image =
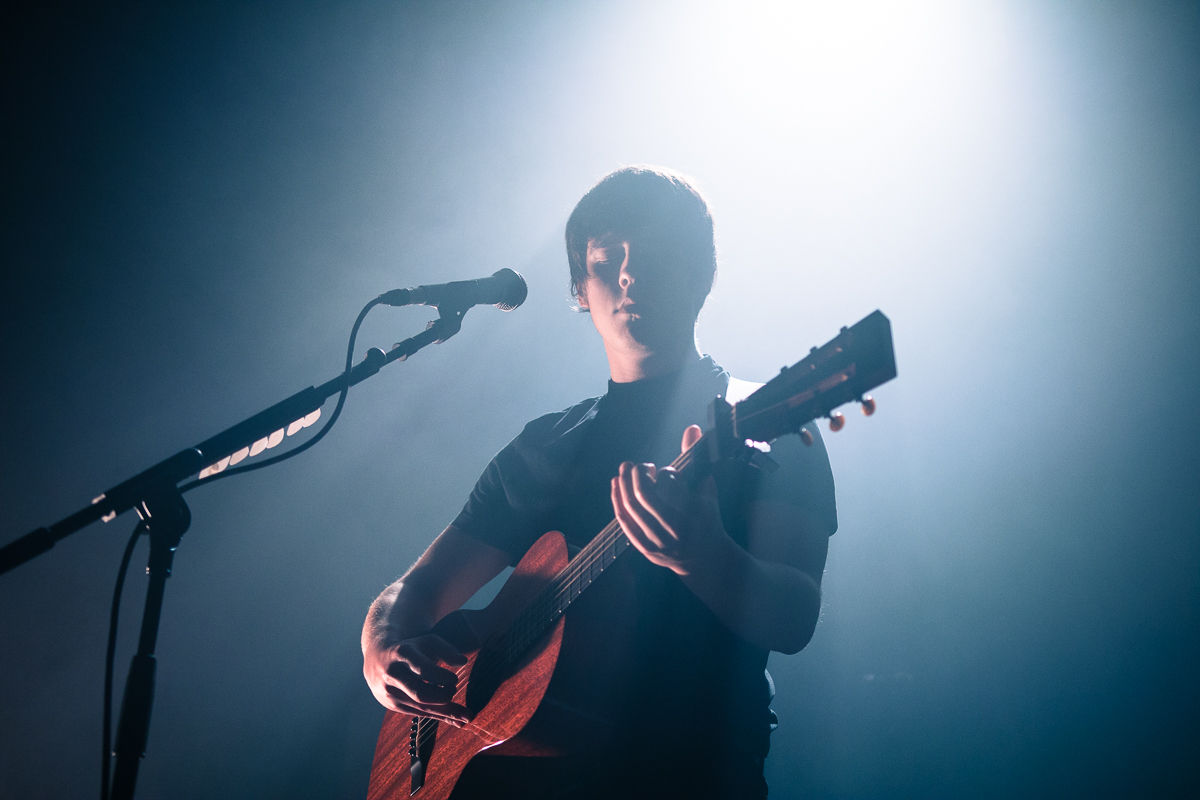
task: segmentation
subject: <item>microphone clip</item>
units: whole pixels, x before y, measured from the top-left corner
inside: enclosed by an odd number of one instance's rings
[[[462,319],[471,306],[456,306],[452,307],[446,304],[438,305],[439,318],[428,322],[426,327],[427,331],[437,327],[438,338],[434,340],[433,344],[441,344],[461,330]]]

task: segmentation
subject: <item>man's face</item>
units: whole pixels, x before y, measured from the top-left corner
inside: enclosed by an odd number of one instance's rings
[[[697,280],[694,271],[679,254],[679,250],[661,238],[646,234],[628,235],[612,234],[589,240],[587,248],[587,276],[578,298],[581,308],[589,309],[594,325],[608,346],[653,352],[684,340],[691,341],[694,335]]]

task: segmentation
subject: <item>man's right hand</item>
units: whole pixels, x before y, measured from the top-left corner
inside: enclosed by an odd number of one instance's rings
[[[459,727],[470,720],[470,714],[466,708],[452,701],[458,685],[456,673],[447,667],[455,668],[466,664],[468,660],[443,638],[432,633],[389,643],[370,644],[364,647],[364,676],[374,696],[384,706],[393,711],[438,719]]]

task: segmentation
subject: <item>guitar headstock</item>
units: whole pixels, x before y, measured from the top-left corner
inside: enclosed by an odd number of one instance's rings
[[[823,346],[812,349],[806,357],[791,367],[785,367],[778,376],[732,408],[732,430],[737,439],[769,442],[787,433],[800,431],[805,423],[820,417],[830,417],[830,428],[835,431],[842,427],[845,418],[834,410],[850,401],[861,401],[866,415],[874,412],[875,402],[865,393],[897,376],[890,325],[887,317],[877,310],[852,326],[841,330],[839,334]]]

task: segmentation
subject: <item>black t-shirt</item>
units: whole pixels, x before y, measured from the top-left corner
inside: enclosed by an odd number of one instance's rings
[[[765,757],[774,718],[769,706],[773,693],[765,668],[768,652],[737,637],[669,570],[655,566],[630,547],[569,609],[560,659],[545,700],[523,735],[584,751],[652,745],[658,750],[732,752]],[[551,529],[563,532],[572,556],[613,519],[609,483],[623,461],[669,464],[679,453],[683,430],[692,423],[706,427],[708,404],[728,387],[730,376],[706,356],[675,373],[625,384],[611,383],[607,394],[531,421],[489,464],[453,526],[512,555],[514,565],[540,536]],[[745,547],[748,511],[754,500],[778,500],[793,504],[831,535],[837,526],[832,473],[818,430],[810,425],[815,441],[807,448],[793,435],[774,442],[770,456],[780,467],[772,472],[744,465],[718,475],[719,504],[727,533]]]

